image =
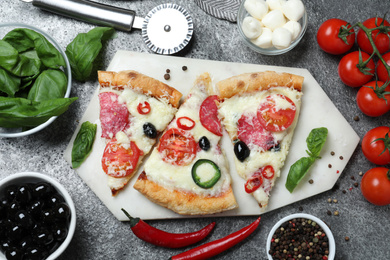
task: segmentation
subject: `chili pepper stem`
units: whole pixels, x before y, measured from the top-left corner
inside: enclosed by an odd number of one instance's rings
[[[124,213],[129,219],[130,226],[131,228],[135,226],[140,220],[139,218],[135,218],[130,215],[127,211],[122,208],[121,209]]]

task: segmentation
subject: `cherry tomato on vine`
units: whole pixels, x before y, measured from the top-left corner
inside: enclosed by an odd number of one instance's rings
[[[353,28],[347,32],[345,29],[345,33],[346,44],[339,36],[341,26],[347,25],[346,21],[339,19],[333,18],[327,20],[323,23],[322,23],[317,32],[317,41],[321,49],[326,52],[332,54],[336,55],[344,53],[351,49],[355,41],[355,33]],[[349,24],[347,28],[352,27]]]
[[[390,127],[384,126],[380,126],[372,129],[367,132],[364,136],[362,140],[362,150],[365,157],[371,162],[378,165],[383,165],[390,164],[390,155],[389,151],[390,147],[390,139],[389,135],[390,131]]]
[[[389,85],[384,89],[380,88],[384,85],[384,82],[378,81],[371,81],[360,88],[356,96],[357,104],[361,111],[365,114],[372,117],[376,117],[380,116],[384,114],[390,110],[390,85]],[[385,94],[387,91],[389,94]]]
[[[362,58],[360,61],[360,55],[358,50],[353,52],[349,53],[342,58],[338,66],[338,72],[339,76],[343,83],[351,87],[359,87],[368,82],[373,76],[375,65],[372,58],[364,68],[360,63],[369,59],[370,56],[364,52],[360,52]],[[366,71],[366,73],[372,73],[367,75],[366,75],[361,71]],[[359,70],[359,66],[361,67]]]
[[[376,47],[380,53],[384,53],[388,51],[390,48],[390,32],[383,32],[378,29],[379,30],[374,30],[371,34],[373,40]],[[373,48],[370,42],[366,33],[361,29],[360,29],[357,34],[357,42],[361,50],[370,54],[373,52]],[[369,29],[375,28],[381,25],[382,21],[384,26],[390,26],[389,22],[378,17],[372,17],[374,18],[370,18],[363,22],[363,25]]]
[[[390,204],[390,170],[384,167],[377,167],[367,171],[363,176],[361,183],[361,190],[364,197],[370,202],[375,205],[382,206]]]
[[[389,73],[386,69],[385,67],[381,61],[378,61],[377,72],[378,77],[381,81],[385,82],[389,80]],[[390,67],[390,52],[383,55],[381,56]]]

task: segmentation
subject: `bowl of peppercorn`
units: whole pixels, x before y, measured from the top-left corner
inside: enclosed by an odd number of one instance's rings
[[[302,213],[298,213],[287,216],[278,221],[271,230],[268,236],[266,245],[268,258],[269,260],[282,259],[288,259],[292,258],[296,259],[325,260],[333,260],[335,256],[336,247],[334,238],[332,233],[328,226],[321,220],[313,215]]]
[[[0,259],[47,259],[52,260],[58,258],[64,251],[72,240],[76,225],[76,211],[72,200],[69,194],[63,186],[54,179],[42,173],[30,172],[24,172],[11,175],[0,181]]]

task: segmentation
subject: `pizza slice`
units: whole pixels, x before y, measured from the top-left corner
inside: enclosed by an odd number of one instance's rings
[[[152,201],[177,213],[187,215],[210,214],[233,209],[238,207],[232,190],[230,177],[225,156],[220,146],[222,131],[217,108],[218,96],[213,95],[211,81],[209,74],[205,73],[197,78],[185,101],[180,107],[173,120],[169,125],[151,154],[144,166],[144,170],[137,179],[134,188]]]
[[[123,71],[119,72],[103,71],[99,71],[98,76],[100,87],[99,92],[100,114],[100,120],[102,132],[101,138],[105,138],[106,144],[102,158],[102,168],[107,175],[109,187],[114,197],[124,187],[136,172],[142,160],[151,150],[157,140],[157,136],[164,131],[166,127],[173,118],[177,110],[182,94],[175,89],[153,78],[147,76],[135,71]]]
[[[301,104],[303,77],[291,74],[267,71],[263,72],[242,74],[221,81],[216,84],[220,96],[219,114],[234,146],[235,163],[238,174],[246,180],[245,187],[246,192],[253,195],[261,208],[265,209],[268,204],[270,192],[280,174],[289,150],[290,145],[298,120]]]

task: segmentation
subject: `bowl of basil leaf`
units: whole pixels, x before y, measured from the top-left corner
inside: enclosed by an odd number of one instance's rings
[[[59,44],[49,35],[45,32],[39,29],[29,25],[17,23],[0,24],[0,137],[20,137],[29,135],[37,132],[48,126],[60,115],[65,112],[68,108],[78,97],[69,98],[71,89],[72,79],[71,70],[68,58]]]

